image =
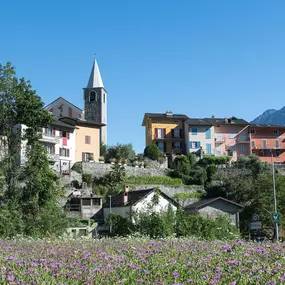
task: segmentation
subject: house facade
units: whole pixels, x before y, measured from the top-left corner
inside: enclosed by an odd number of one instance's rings
[[[127,218],[134,221],[134,214],[141,212],[146,212],[151,205],[152,211],[157,212],[167,211],[171,207],[173,211],[176,211],[178,206],[177,202],[164,193],[157,189],[150,189],[142,190],[130,191],[127,185],[125,191],[114,196],[107,200],[103,207],[103,212],[104,218],[106,221],[110,213],[114,213],[120,215],[125,218]],[[111,207],[109,206],[111,202]]]
[[[188,119],[185,123],[186,134],[185,141],[186,149],[187,153],[193,153],[193,152],[198,155],[201,154],[198,152],[203,151],[203,153],[211,155],[214,154],[215,147],[214,132],[214,127],[211,123],[204,119]]]
[[[185,115],[177,114],[173,114],[170,110],[165,113],[145,113],[144,118],[142,124],[145,128],[146,147],[152,144],[156,144],[161,151],[162,152],[167,155],[176,154],[182,154],[186,152],[185,141],[185,121],[189,118]]]
[[[239,204],[221,197],[215,197],[217,198],[203,199],[189,205],[184,208],[185,212],[192,213],[197,213],[201,215],[203,217],[209,219],[215,219],[219,216],[221,215],[226,217],[229,218],[231,224],[239,228],[239,213],[243,208],[243,206]]]
[[[273,125],[251,124],[250,127],[250,150],[252,154],[254,154],[262,161],[270,163],[273,162],[285,163],[285,127]]]

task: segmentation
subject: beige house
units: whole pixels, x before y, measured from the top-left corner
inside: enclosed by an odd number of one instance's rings
[[[100,131],[103,124],[95,123],[91,121],[85,121],[78,119],[66,117],[64,118],[60,118],[60,120],[71,125],[75,125],[75,162],[82,161],[87,161],[91,160],[98,161],[100,154]]]

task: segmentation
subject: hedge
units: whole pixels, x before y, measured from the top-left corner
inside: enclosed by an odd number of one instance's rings
[[[185,186],[180,178],[172,178],[165,176],[130,176],[125,178],[125,183],[132,185],[155,185],[174,186]]]

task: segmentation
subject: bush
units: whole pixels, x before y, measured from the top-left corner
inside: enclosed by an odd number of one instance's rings
[[[184,200],[192,198],[199,198],[203,197],[204,194],[200,192],[178,192],[180,193],[175,193],[173,197],[174,198],[181,200]]]
[[[106,226],[112,226],[112,230],[111,235],[114,236],[126,236],[132,234],[135,230],[135,226],[129,219],[125,218],[118,214],[110,213],[107,220]]]
[[[75,162],[71,169],[74,171],[79,172],[77,173],[82,173],[82,162]]]
[[[174,169],[179,172],[185,174],[187,174],[189,171],[190,167],[190,163],[187,157],[188,156],[180,155],[178,156],[176,156],[174,160]]]
[[[144,156],[149,158],[153,160],[157,160],[163,156],[162,152],[160,150],[156,144],[152,144],[152,145],[146,147],[144,151]]]
[[[94,180],[92,174],[82,174],[82,181],[86,183],[88,187],[91,187],[93,184]]]
[[[202,159],[198,161],[198,164],[202,166],[206,166],[212,164],[217,165],[228,164],[231,158],[232,157],[226,156],[220,156],[208,155],[204,155]]]
[[[156,185],[175,186],[182,186],[183,184],[181,179],[177,178],[172,178],[165,176],[128,176],[130,177],[126,177],[125,182],[126,184],[135,185],[141,185],[139,184],[146,185],[152,185],[152,184]]]

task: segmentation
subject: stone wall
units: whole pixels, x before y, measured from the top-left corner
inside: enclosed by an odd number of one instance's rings
[[[195,193],[200,192],[200,193],[205,191],[203,186],[198,185],[188,186],[179,186],[179,187],[159,185],[139,185],[135,186],[131,186],[130,189],[133,190],[138,190],[151,189],[157,187],[164,193],[169,196],[172,197],[177,193],[183,193],[181,192],[190,193]]]
[[[95,176],[96,177],[102,177],[107,174],[111,171],[113,165],[111,164],[103,164],[95,162],[82,162],[82,169],[83,173],[87,174],[91,174]],[[168,170],[164,169],[147,168],[143,168],[130,166],[124,166],[126,171],[126,175],[129,176],[165,176]]]

